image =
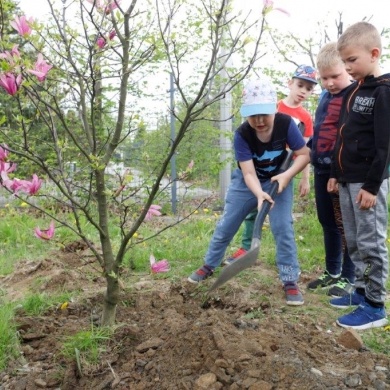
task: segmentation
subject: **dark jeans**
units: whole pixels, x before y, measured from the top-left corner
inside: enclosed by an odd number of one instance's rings
[[[355,280],[354,265],[348,253],[344,235],[344,231],[340,206],[339,196],[335,194],[330,194],[327,190],[327,183],[329,179],[329,174],[318,173],[314,172],[314,183],[316,206],[318,218],[323,230],[325,253],[325,262],[326,270],[332,275],[339,275],[341,272],[341,277],[348,279],[352,284]]]

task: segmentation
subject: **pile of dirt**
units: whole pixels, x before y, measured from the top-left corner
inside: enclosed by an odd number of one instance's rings
[[[114,332],[102,350],[98,363],[93,364],[84,358],[65,358],[60,352],[66,337],[95,326],[100,314],[105,284],[91,258],[70,252],[61,252],[40,263],[22,263],[17,271],[1,280],[0,287],[7,292],[9,299],[18,299],[32,289],[37,278],[44,281],[39,288],[47,293],[64,290],[82,291],[76,300],[66,305],[51,309],[43,315],[31,317],[21,310],[16,314],[21,343],[21,357],[0,375],[0,390],[69,389],[130,389],[134,390],[149,389],[209,389],[243,389],[260,390],[283,389],[309,390],[322,389],[390,389],[390,355],[372,353],[362,344],[358,334],[348,332],[336,326],[334,321],[339,313],[330,308],[324,295],[305,293],[305,305],[301,307],[286,307],[275,270],[266,268],[263,264],[256,265],[250,272],[273,276],[274,283],[251,282],[249,286],[237,278],[206,299],[204,287],[193,286],[184,281],[173,284],[150,275],[127,284],[121,295]],[[302,275],[302,282],[313,275]]]

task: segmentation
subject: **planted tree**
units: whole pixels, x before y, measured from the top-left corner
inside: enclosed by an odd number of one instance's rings
[[[0,84],[13,109],[11,114],[2,104],[1,131],[2,146],[0,152],[2,185],[11,193],[40,210],[51,220],[49,228],[35,232],[40,239],[51,239],[59,225],[68,228],[91,249],[107,281],[101,324],[113,325],[120,291],[119,271],[126,254],[131,251],[132,238],[146,218],[160,213],[154,203],[160,192],[160,183],[175,152],[184,138],[192,132],[196,123],[208,118],[207,109],[218,102],[247,76],[253,65],[262,55],[261,45],[266,14],[272,10],[272,1],[265,1],[263,12],[257,16],[233,13],[229,0],[195,1],[166,1],[108,0],[48,1],[52,18],[41,24],[24,15],[14,15],[11,25],[26,42],[22,52],[10,39],[3,25]],[[105,172],[121,146],[141,130],[155,109],[153,102],[145,110],[138,102],[148,94],[150,74],[173,73],[177,100],[180,104],[180,112],[172,112],[176,120],[176,136],[160,146],[160,161],[137,188],[127,182],[130,173],[122,173],[110,178]],[[12,162],[16,157],[22,167],[34,167],[33,180],[22,179]],[[55,212],[56,208],[46,208],[49,201],[73,213],[71,219]],[[100,242],[97,246],[84,228],[86,224],[93,227]],[[242,58],[245,52],[245,62],[236,61],[234,68],[228,65],[232,58]],[[33,202],[31,196],[38,196],[47,202]],[[76,172],[68,167],[74,160],[78,168]],[[119,230],[119,234],[111,233],[114,226]]]

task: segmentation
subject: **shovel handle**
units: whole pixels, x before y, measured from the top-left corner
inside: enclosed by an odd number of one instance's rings
[[[252,239],[261,239],[261,229],[267,215],[271,207],[271,203],[268,201],[264,201],[257,215],[254,223],[254,227]],[[288,150],[284,160],[283,161],[278,172],[278,174],[282,173],[288,169],[291,163],[293,155],[293,151]],[[273,200],[277,193],[279,185],[277,181],[272,182],[268,193]]]

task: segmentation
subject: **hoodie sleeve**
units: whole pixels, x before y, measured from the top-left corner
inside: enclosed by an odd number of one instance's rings
[[[375,146],[376,152],[362,188],[363,189],[373,194],[377,194],[382,183],[385,178],[389,177],[390,151],[390,111],[389,107],[390,97],[390,85],[385,85],[376,89],[375,95],[374,118],[374,126]]]

